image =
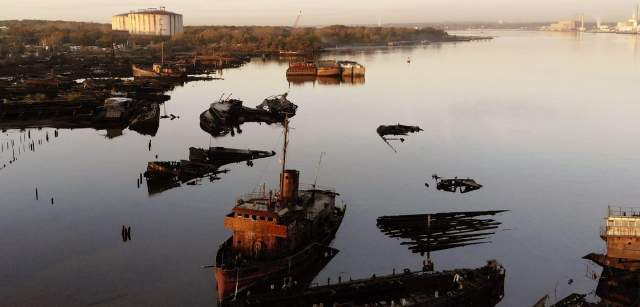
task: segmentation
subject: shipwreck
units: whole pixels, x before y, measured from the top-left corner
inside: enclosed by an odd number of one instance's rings
[[[228,172],[228,170],[219,170],[222,166],[233,163],[245,162],[248,166],[253,166],[253,160],[274,156],[276,152],[270,151],[266,151],[237,149],[220,147],[212,147],[208,149],[204,149],[191,147],[189,150],[189,159],[178,161],[156,161],[148,162],[147,169],[144,174],[147,181],[148,190],[149,194],[156,194],[172,188],[180,187],[184,184],[189,185],[197,184],[200,179],[208,177],[210,181],[221,179],[217,175]]]
[[[222,97],[217,101],[211,104],[209,108],[200,115],[200,125],[203,130],[215,137],[224,136],[230,134],[234,136],[236,131],[241,134],[240,126],[247,122],[258,122],[270,124],[281,123],[287,117],[294,117],[298,106],[288,100],[286,92],[285,94],[268,97],[260,104],[255,108],[250,108],[243,106],[243,101],[236,99],[232,99],[229,94],[226,98]]]

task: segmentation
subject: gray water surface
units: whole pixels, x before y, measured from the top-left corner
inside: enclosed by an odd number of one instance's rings
[[[640,90],[640,44],[634,36],[607,34],[562,34],[527,32],[484,32],[495,40],[326,56],[331,58],[356,60],[367,67],[366,83],[358,85],[290,84],[285,79],[286,62],[255,60],[242,68],[223,71],[224,80],[193,82],[173,90],[165,111],[181,116],[179,120],[162,120],[158,134],[152,138],[127,130],[119,138],[105,138],[106,132],[89,129],[60,130],[60,136],[19,155],[17,161],[0,171],[0,306],[47,305],[198,306],[215,305],[215,281],[212,271],[199,266],[213,263],[218,245],[231,235],[222,225],[236,198],[265,184],[277,186],[280,156],[255,161],[254,167],[236,163],[217,181],[174,189],[149,197],[145,183],[138,189],[136,180],[149,161],[187,159],[189,147],[219,146],[280,151],[283,130],[277,125],[244,124],[242,134],[213,139],[199,127],[198,115],[223,93],[229,93],[253,107],[270,95],[289,91],[289,98],[300,106],[292,122],[288,167],[301,170],[303,182],[312,183],[321,151],[325,153],[317,184],[336,188],[349,209],[333,245],[341,251],[320,274],[316,281],[390,273],[395,268],[419,269],[423,258],[408,251],[399,241],[385,237],[374,225],[378,215],[501,209],[511,210],[497,217],[503,224],[490,243],[434,253],[436,270],[480,266],[488,259],[497,259],[508,269],[503,306],[529,306],[546,293],[559,298],[573,292],[591,292],[597,283],[585,276],[587,271],[599,269],[580,258],[590,252],[602,252],[604,245],[599,238],[600,225],[608,204],[637,204],[640,197],[640,141]],[[399,123],[421,126],[426,131],[410,136],[393,151],[374,133],[377,125]],[[466,194],[451,194],[433,189],[432,173],[448,177],[472,177],[485,186],[481,190]],[[10,131],[0,134],[0,142],[17,141],[24,132]],[[121,242],[121,225],[132,225],[132,242]],[[32,138],[42,138],[53,129],[31,130]],[[10,160],[11,153],[0,152],[0,166]],[[39,200],[35,200],[35,187],[39,188]]]

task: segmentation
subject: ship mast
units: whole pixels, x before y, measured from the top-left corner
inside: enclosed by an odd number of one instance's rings
[[[284,123],[284,135],[283,152],[282,165],[282,169],[280,181],[280,197],[282,198],[284,194],[284,176],[286,168],[286,158],[287,154],[288,138],[289,127],[288,126],[289,123],[288,114],[286,114],[284,120],[283,125]]]

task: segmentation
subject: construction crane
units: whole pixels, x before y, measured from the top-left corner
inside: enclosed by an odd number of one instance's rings
[[[297,28],[298,25],[302,14],[302,10],[300,10],[299,13],[296,18],[292,28]]]

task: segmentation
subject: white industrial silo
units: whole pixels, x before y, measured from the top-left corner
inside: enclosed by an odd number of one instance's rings
[[[158,9],[154,8],[135,11],[125,14],[116,15],[112,19],[112,30],[125,30],[134,35],[147,35],[172,36],[183,32],[183,24],[182,15],[168,11],[167,11],[162,7]]]

